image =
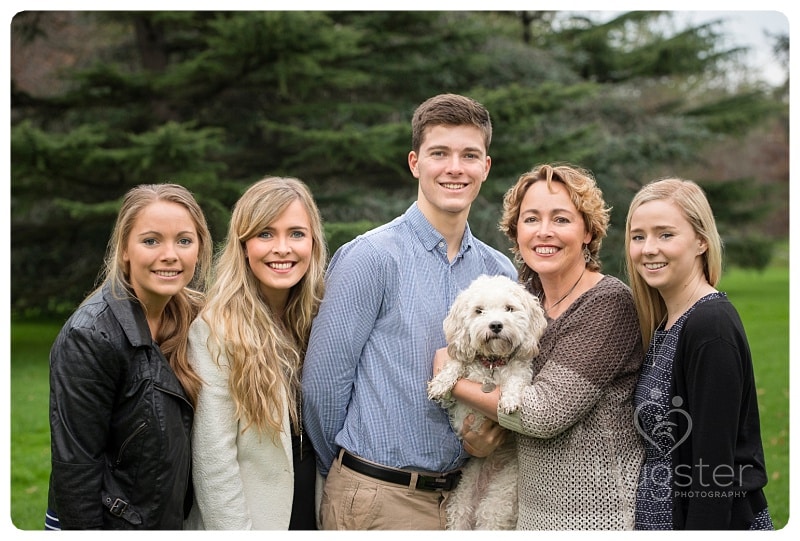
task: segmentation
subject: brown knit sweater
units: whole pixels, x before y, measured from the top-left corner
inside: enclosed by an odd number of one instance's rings
[[[616,278],[606,275],[598,284],[582,295],[557,319],[551,320],[541,341],[540,353],[534,360],[534,376],[532,384],[526,389],[522,408],[510,416],[499,412],[500,424],[519,433],[519,512],[517,529],[558,530],[603,529],[632,529],[634,524],[635,495],[639,471],[644,454],[640,438],[634,427],[632,397],[643,356],[638,320],[629,287]]]

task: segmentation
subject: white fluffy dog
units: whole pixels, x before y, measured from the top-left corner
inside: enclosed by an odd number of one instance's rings
[[[460,435],[465,417],[472,412],[476,416],[471,428],[477,432],[486,417],[451,399],[449,393],[459,378],[463,377],[483,384],[482,390],[489,393],[497,386],[502,389],[498,407],[505,413],[511,413],[520,407],[524,388],[530,384],[532,379],[531,360],[538,352],[540,338],[546,326],[544,314],[538,300],[521,285],[506,277],[482,275],[457,296],[444,322],[444,328],[450,358],[438,374],[428,383],[428,397],[448,408],[453,429]],[[447,509],[447,530],[475,529],[506,530],[515,528],[517,517],[517,475],[516,438],[510,433],[503,444],[486,458],[471,457],[463,470],[462,478],[450,498]]]

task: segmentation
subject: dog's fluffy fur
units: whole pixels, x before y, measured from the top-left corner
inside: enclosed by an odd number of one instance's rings
[[[444,322],[444,327],[450,358],[438,374],[428,383],[428,397],[448,408],[453,429],[460,435],[465,417],[471,413],[476,415],[471,430],[478,431],[485,419],[483,415],[458,402],[450,400],[449,394],[459,377],[482,383],[490,380],[502,389],[498,407],[505,413],[516,411],[520,406],[524,388],[531,383],[531,360],[539,351],[539,340],[547,324],[539,301],[521,285],[506,277],[482,275],[457,296]],[[471,457],[465,467],[459,484],[450,497],[447,509],[447,530],[480,529],[505,530],[515,528],[517,516],[517,474],[516,439],[511,432],[503,444],[486,458]]]

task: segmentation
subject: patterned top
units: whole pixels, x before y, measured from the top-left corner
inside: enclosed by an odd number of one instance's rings
[[[681,380],[680,370],[687,348],[694,352],[701,347],[696,338],[687,344],[680,343],[681,335],[689,333],[692,313],[705,311],[696,324],[712,343],[720,329],[713,329],[711,318],[735,332],[744,332],[737,316],[736,325],[729,325],[723,310],[712,306],[722,300],[729,317],[733,312],[724,293],[715,292],[701,298],[666,331],[662,325],[656,330],[644,363],[634,397],[636,426],[644,441],[646,456],[640,475],[636,504],[636,530],[671,530],[682,525],[690,529],[706,528],[719,529],[735,528],[774,529],[760,486],[766,482],[757,418],[756,399],[739,413],[738,436],[732,435],[729,443],[716,435],[705,448],[723,449],[736,444],[738,456],[732,449],[730,456],[734,467],[745,467],[752,476],[741,476],[735,486],[726,475],[721,485],[737,496],[733,498],[715,495],[726,491],[699,476],[697,482],[708,490],[694,490],[696,484],[688,485],[688,468],[680,470],[678,479],[672,479],[676,471],[675,460],[684,466],[687,459],[685,450],[700,444],[689,437],[700,429],[692,430],[696,419],[706,419],[697,413],[704,408],[696,403],[691,416],[684,401],[686,394],[673,389],[673,379]],[[723,379],[722,353],[703,350],[707,360],[715,363],[703,374],[692,373],[694,379],[707,384],[709,378]],[[682,515],[676,514],[676,503],[695,497],[695,509],[692,514],[692,522],[687,524],[686,512]],[[750,377],[737,383],[745,396],[752,384],[752,369],[748,362],[741,361],[744,373]],[[701,397],[710,402],[720,402],[711,386],[697,384]],[[701,460],[708,460],[707,469],[713,471],[715,458],[695,449]],[[674,480],[689,489],[674,492]],[[725,338],[729,348],[735,341],[727,333]],[[735,456],[754,457],[750,464]],[[730,383],[716,384],[724,393]],[[743,400],[730,402],[738,407]],[[747,424],[741,419],[750,419]],[[718,462],[723,466],[728,462]]]
[[[695,308],[696,303],[680,317],[667,331],[664,322],[656,329],[643,364],[634,397],[636,426],[643,439],[646,453],[645,462],[640,473],[636,504],[636,530],[673,530],[672,503],[672,473],[671,450],[682,442],[682,435],[676,433],[669,420],[669,412],[673,407],[680,408],[680,403],[673,404],[670,399],[674,357],[681,330],[686,319]],[[712,298],[720,294],[712,294],[697,302]]]
[[[406,213],[389,223],[358,237],[338,250],[332,259],[326,277],[326,292],[313,326],[303,371],[303,417],[306,430],[317,452],[320,474],[326,475],[340,448],[384,466],[433,472],[444,472],[460,467],[467,457],[460,441],[451,428],[446,410],[427,398],[427,381],[432,377],[432,360],[437,349],[446,345],[442,323],[456,295],[481,274],[504,275],[516,281],[517,273],[509,258],[474,237],[467,225],[458,255],[450,262],[447,256],[447,243],[413,203]]]
[[[540,353],[534,360],[534,377],[531,385],[526,389],[521,410],[511,415],[499,414],[500,424],[519,433],[519,512],[517,529],[557,530],[600,529],[633,529],[636,484],[644,453],[641,440],[634,427],[632,397],[643,355],[638,320],[630,289],[618,279],[606,275],[599,283],[579,297],[560,317],[550,321],[541,341]]]

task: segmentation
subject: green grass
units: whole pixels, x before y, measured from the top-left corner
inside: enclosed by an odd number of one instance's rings
[[[776,528],[783,528],[788,522],[789,512],[789,265],[768,268],[764,273],[734,269],[724,273],[719,289],[726,292],[742,317],[752,350],[761,416],[761,425],[769,482],[765,490]],[[48,358],[50,346],[59,329],[59,324],[15,323],[11,327],[11,517],[15,527],[24,530],[41,530],[46,507],[49,470],[48,377]]]
[[[25,530],[42,530],[47,501],[47,493],[50,465],[50,445],[48,411],[49,395],[48,370],[49,349],[60,328],[60,324],[11,323],[11,399],[10,403],[11,451],[11,520],[17,528]]]

